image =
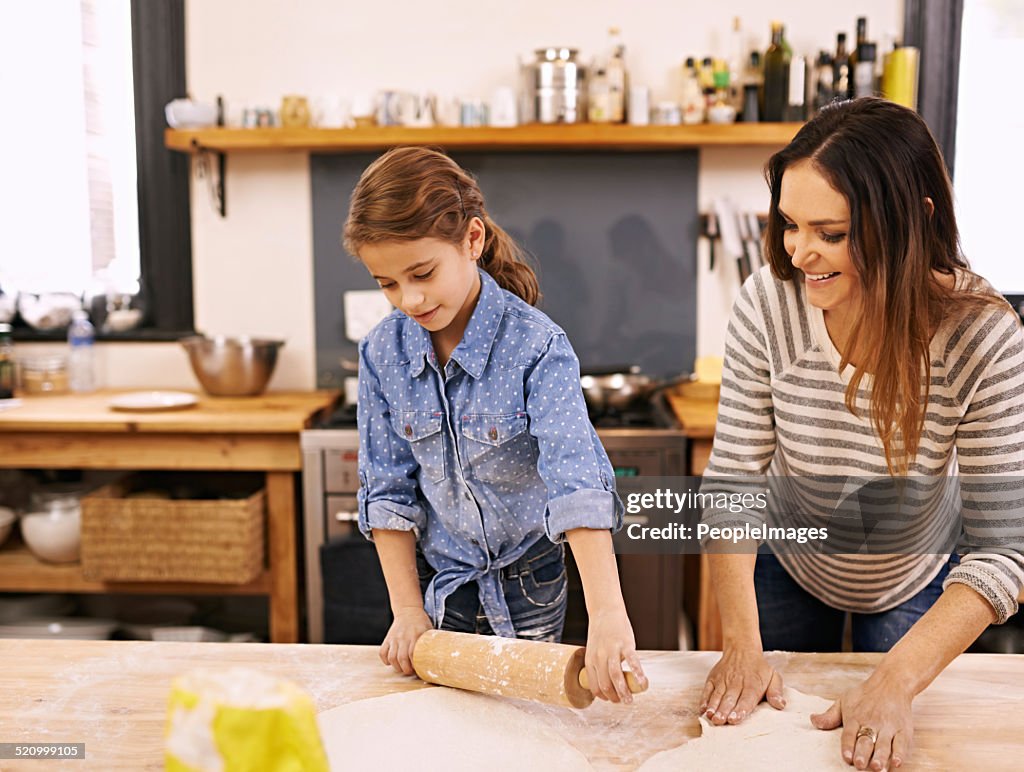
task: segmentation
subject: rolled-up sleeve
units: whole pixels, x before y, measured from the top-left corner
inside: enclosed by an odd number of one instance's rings
[[[553,541],[563,541],[565,531],[577,528],[608,529],[616,532],[622,525],[623,505],[615,491],[613,468],[590,422],[580,384],[579,363],[564,333],[558,332],[549,338],[542,354],[526,375],[526,407],[530,424],[530,432],[537,441],[539,454],[538,471],[548,490],[548,498],[544,521],[546,535]]]
[[[359,347],[359,389],[357,411],[357,421],[360,441],[358,463],[361,486],[358,493],[359,529],[363,534],[372,539],[371,529],[414,531],[418,539],[425,527],[426,515],[423,505],[419,500],[416,473],[418,466],[408,442],[396,435],[390,422],[390,409],[382,391],[378,374],[371,363],[368,351],[368,342],[364,338]]]
[[[943,586],[958,583],[971,587],[992,605],[999,625],[1018,611],[1018,596],[1024,586],[1024,336],[1015,318],[1005,319],[1003,332],[991,349],[980,356],[989,362],[963,418],[957,429],[956,443],[962,499],[962,533],[959,551],[963,556],[959,565],[950,571]]]

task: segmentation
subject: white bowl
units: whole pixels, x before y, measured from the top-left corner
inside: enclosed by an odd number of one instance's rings
[[[0,507],[0,546],[4,543],[12,531],[17,518],[13,510],[5,507]]]
[[[116,623],[108,620],[69,617],[65,618],[56,617],[21,621],[0,625],[0,638],[7,639],[63,639],[86,640],[106,640],[116,627]]]
[[[22,537],[31,551],[41,560],[54,563],[68,563],[77,562],[80,557],[80,530],[81,526],[80,507],[68,509],[56,509],[48,511],[30,513],[23,516],[21,522]]]
[[[168,125],[172,128],[183,129],[210,127],[217,125],[217,106],[193,101],[189,99],[176,99],[165,105],[165,115]]]

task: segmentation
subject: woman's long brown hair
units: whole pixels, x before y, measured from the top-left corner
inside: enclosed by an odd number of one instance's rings
[[[479,265],[495,279],[497,284],[534,306],[541,296],[536,275],[528,263],[528,255],[507,233],[494,223],[486,212],[483,195],[475,179],[445,154],[428,148],[404,147],[390,150],[372,163],[363,173],[353,193],[343,235],[344,246],[354,256],[364,244],[392,241],[411,241],[426,237],[436,238],[457,246],[462,244],[472,218],[479,217],[484,224],[486,233]]]
[[[861,306],[849,335],[852,344],[843,354],[841,367],[846,367],[855,348],[858,359],[844,398],[847,408],[856,416],[856,393],[866,373],[872,376],[870,405],[871,421],[883,445],[890,474],[906,474],[918,450],[927,408],[930,380],[930,340],[941,325],[988,306],[1006,302],[992,292],[979,291],[980,278],[971,272],[961,253],[951,185],[940,150],[924,121],[912,110],[878,98],[864,98],[828,105],[801,129],[791,143],[769,160],[765,173],[771,192],[766,251],[774,276],[788,281],[798,274],[783,243],[784,223],[778,209],[783,174],[793,164],[807,159],[847,201],[850,209],[849,255],[860,276]],[[959,273],[967,278],[958,282],[948,281]]]

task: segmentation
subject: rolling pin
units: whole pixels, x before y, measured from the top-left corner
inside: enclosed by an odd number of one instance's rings
[[[585,651],[584,647],[436,630],[430,630],[421,635],[413,651],[413,667],[418,677],[426,682],[489,694],[536,701],[564,707],[585,708],[593,702],[594,696],[589,689],[584,661]],[[625,671],[626,680],[632,694],[646,691],[647,683],[641,684],[631,672]]]

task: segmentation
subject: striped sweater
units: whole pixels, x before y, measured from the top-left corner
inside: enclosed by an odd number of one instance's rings
[[[827,332],[822,310],[807,303],[801,283],[775,280],[767,266],[746,281],[733,308],[728,328],[717,429],[702,491],[722,485],[729,476],[781,478],[789,489],[800,491],[800,481],[822,478],[875,479],[888,477],[883,448],[869,418],[870,376],[863,378],[857,398],[858,417],[843,404],[853,368],[839,372],[840,357]],[[919,450],[908,471],[911,481],[954,477],[959,495],[937,495],[924,502],[930,529],[957,528],[961,561],[944,583],[966,583],[990,602],[1000,623],[1017,611],[1017,598],[1024,581],[1024,332],[1009,306],[996,307],[940,329],[931,342],[930,393]],[[862,613],[882,612],[907,601],[935,578],[949,555],[906,550],[893,554],[828,554],[782,549],[775,552],[791,576],[807,591],[835,608]],[[970,496],[970,481],[1000,481],[1001,503],[977,503],[984,495]],[[713,525],[739,522],[734,514],[709,508],[702,517]],[[807,500],[808,510],[821,503]]]

